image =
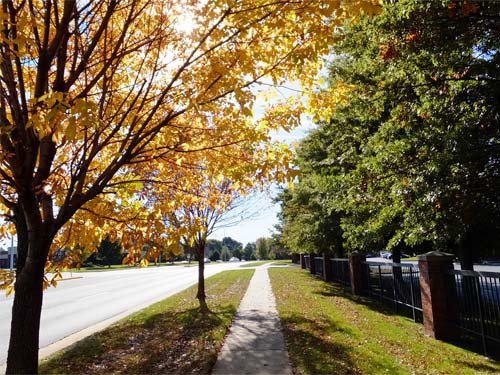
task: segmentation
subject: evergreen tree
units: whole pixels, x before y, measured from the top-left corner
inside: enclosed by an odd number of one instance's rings
[[[106,236],[101,242],[97,249],[97,260],[100,264],[105,265],[109,267],[113,265],[121,264],[122,260],[122,248],[118,241],[114,242],[110,240],[109,236]]]
[[[244,258],[247,260],[251,260],[256,259],[256,255],[255,257],[256,251],[256,247],[254,242],[250,242],[246,244],[243,251]]]

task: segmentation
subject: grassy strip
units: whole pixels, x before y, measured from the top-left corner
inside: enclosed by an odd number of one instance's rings
[[[250,270],[235,270],[222,272],[206,280],[207,303],[211,312],[206,315],[200,314],[196,297],[196,286],[168,298],[126,318],[116,324],[77,343],[68,349],[40,363],[40,373],[49,374],[94,374],[111,373],[115,374],[194,373],[208,374],[215,363],[222,342],[254,271]]]
[[[273,262],[272,261],[266,260],[264,261],[258,261],[247,263],[242,264],[240,267],[255,267],[263,265],[269,263]]]
[[[296,374],[461,374],[500,373],[500,364],[482,356],[440,341],[424,336],[422,325],[404,317],[393,315],[388,311],[366,299],[354,297],[339,287],[322,281],[299,269],[293,268],[271,268],[269,272],[287,342],[290,357]]]
[[[83,267],[79,268],[64,269],[65,272],[72,272],[76,273],[83,272],[99,272],[119,270],[128,269],[139,269],[145,267],[130,265],[126,265],[123,264],[119,265],[103,266]],[[147,267],[156,267],[175,266],[194,267],[198,265],[197,261],[190,263],[160,263],[158,264],[150,263]]]
[[[293,264],[291,259],[285,259],[281,260],[277,260],[272,263],[272,266],[286,266],[291,265]]]

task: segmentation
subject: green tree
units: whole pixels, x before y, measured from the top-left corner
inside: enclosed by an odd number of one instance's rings
[[[111,241],[109,236],[106,236],[101,242],[97,249],[97,254],[96,260],[101,264],[108,266],[108,269],[112,265],[121,264],[123,255],[122,254],[122,247],[118,241]]]
[[[464,268],[471,268],[474,257],[498,252],[500,216],[500,133],[499,68],[500,20],[495,15],[500,11],[500,2],[428,1],[407,0],[385,4],[381,14],[346,26],[340,42],[335,46],[328,86],[321,94],[325,100],[317,100],[311,109],[320,125],[300,146],[297,164],[302,172],[293,190],[281,194],[284,241],[293,249],[304,248],[321,249],[321,239],[333,234],[342,236],[342,247],[348,250],[377,251],[389,247],[396,255],[409,246],[418,251],[436,249],[450,251],[460,255]],[[329,219],[333,219],[332,225],[321,226]]]
[[[213,261],[219,260],[220,259],[220,255],[222,248],[222,242],[218,240],[213,239],[209,239],[206,244],[205,251],[205,256],[209,258]]]
[[[256,255],[255,257],[256,251],[256,246],[254,242],[250,242],[246,244],[243,251],[243,255],[246,260],[251,260],[256,259]]]
[[[232,252],[239,248],[242,248],[242,243],[239,242],[230,237],[224,237],[222,240],[222,245],[225,246]]]
[[[340,214],[330,212],[324,204],[324,199],[319,190],[314,187],[306,177],[295,184],[294,189],[285,189],[277,196],[277,201],[281,203],[281,211],[279,215],[282,225],[279,243],[283,247],[287,247],[293,252],[321,253],[322,252],[334,253],[341,257],[343,252],[342,239],[342,231],[340,227]],[[299,159],[299,165],[303,164]]]
[[[270,242],[268,238],[263,237],[256,239],[256,253],[258,258],[262,260],[267,259],[269,259],[270,246]]]
[[[228,247],[223,245],[221,251],[220,258],[224,261],[228,261],[231,257],[232,255]]]
[[[289,259],[290,257],[290,252],[285,243],[283,242],[282,237],[281,231],[277,232],[275,232],[272,234],[270,239],[271,243],[271,251],[273,259]],[[281,230],[280,225],[274,227],[276,228],[274,229]]]
[[[232,251],[232,255],[237,258],[241,260],[241,259],[243,255],[243,250],[241,246],[238,247],[237,247]]]

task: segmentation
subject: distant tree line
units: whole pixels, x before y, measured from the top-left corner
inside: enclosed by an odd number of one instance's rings
[[[205,257],[213,261],[221,260],[226,261],[233,257],[240,259],[250,260],[265,259],[283,259],[288,257],[288,253],[284,246],[279,240],[278,236],[257,238],[256,242],[249,242],[243,247],[242,243],[237,241],[230,237],[225,237],[221,240],[211,239],[207,240],[205,251]],[[119,241],[111,241],[109,237],[105,237],[99,244],[96,249],[80,246],[65,250],[59,253],[59,257],[70,257],[74,266],[108,266],[122,264],[127,252],[121,245]],[[143,245],[142,257],[146,257],[151,261],[160,262],[168,262],[182,260],[197,260],[197,256],[188,244],[180,244],[177,252],[172,252],[171,248],[167,249],[160,249],[159,253],[150,254],[148,245]]]
[[[221,260],[226,261],[233,257],[240,259],[250,260],[265,259],[283,259],[288,258],[288,251],[280,240],[279,235],[274,235],[270,237],[263,237],[259,238],[254,242],[249,242],[243,248],[243,244],[229,237],[225,237],[221,240],[209,239],[207,243],[205,254],[206,257],[213,261]]]

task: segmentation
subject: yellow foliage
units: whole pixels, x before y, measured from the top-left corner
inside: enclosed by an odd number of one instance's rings
[[[317,72],[335,37],[335,31],[344,18],[377,11],[379,2],[374,0],[343,2],[336,0],[265,1],[131,0],[89,2],[58,0],[49,7],[43,1],[7,2],[0,12],[2,30],[0,34],[2,71],[0,111],[0,215],[8,218],[15,209],[31,221],[29,227],[44,228],[44,234],[54,238],[52,250],[79,245],[92,248],[106,235],[119,240],[130,253],[126,261],[136,262],[143,245],[152,241],[161,245],[166,236],[172,244],[204,235],[209,212],[219,213],[228,209],[233,199],[272,182],[285,182],[295,175],[290,168],[293,153],[283,145],[271,144],[269,133],[274,130],[289,130],[298,124],[304,105],[301,99],[272,103],[260,120],[253,120],[254,87],[263,81],[277,85],[287,81],[300,81],[306,91],[311,91]],[[47,270],[57,276],[45,280],[45,285],[56,285],[59,269],[68,263],[47,264]],[[348,93],[348,88],[339,88],[339,101]],[[37,257],[44,253],[28,248],[29,256]],[[192,208],[200,211],[195,216],[187,214]],[[23,200],[35,203],[35,207],[23,204]],[[173,225],[180,217],[184,225]]]

